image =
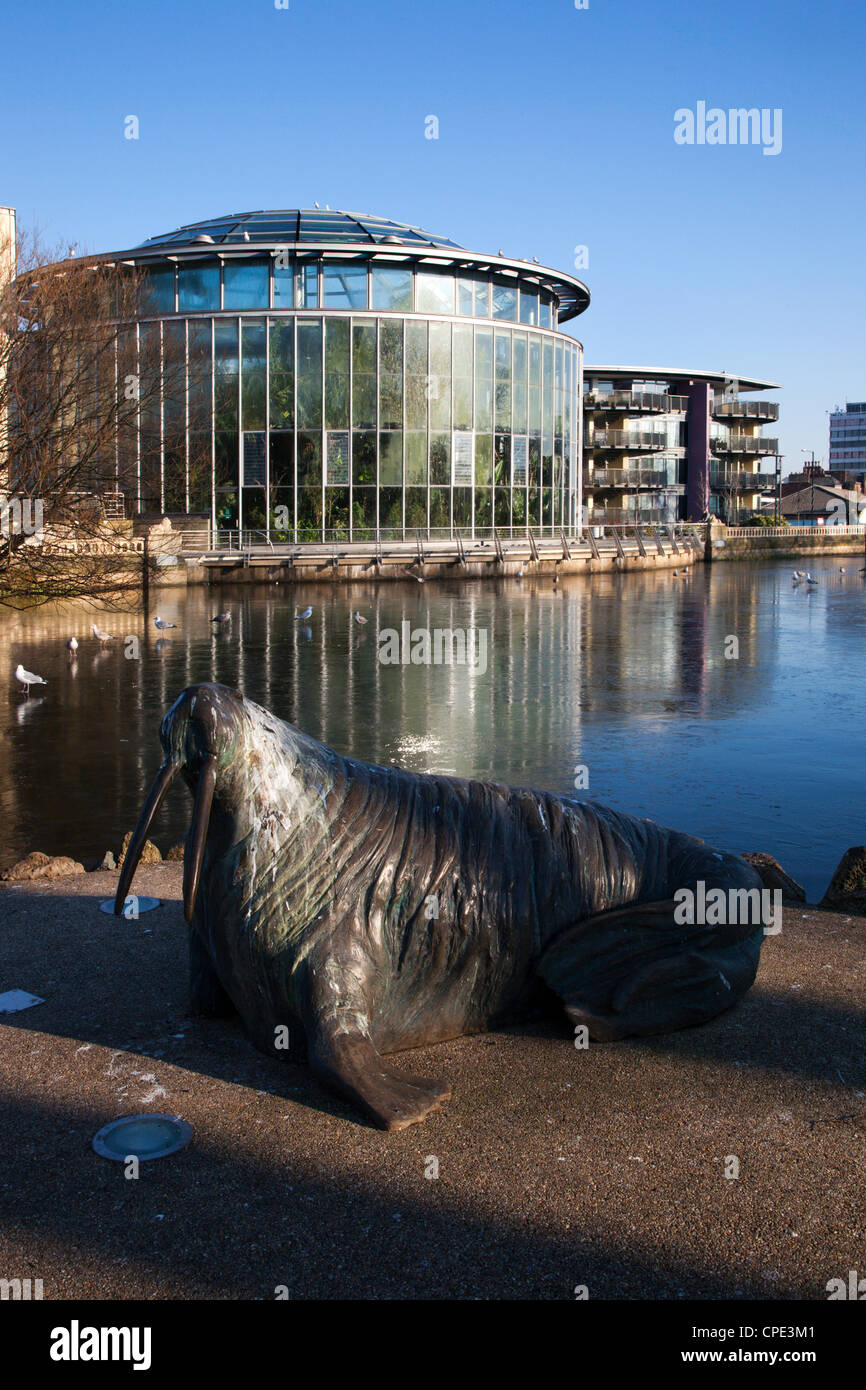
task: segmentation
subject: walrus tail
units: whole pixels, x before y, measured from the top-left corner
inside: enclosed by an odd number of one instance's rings
[[[577,923],[551,944],[539,960],[538,974],[562,1001],[568,1018],[576,1026],[585,1025],[592,1040],[603,1041],[665,1032],[702,1023],[733,1006],[751,985],[757,972],[764,926],[697,927],[674,922],[674,899],[626,906]]]

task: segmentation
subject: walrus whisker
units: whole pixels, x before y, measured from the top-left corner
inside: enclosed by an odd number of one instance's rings
[[[192,823],[184,861],[183,900],[185,920],[191,923],[198,891],[216,779],[217,761],[214,756],[209,756],[203,766],[199,777]]]
[[[166,759],[160,767],[139,818],[123,862],[115,899],[114,910],[115,915],[122,915],[124,903],[148,835],[152,823],[168,791],[178,774],[180,767],[176,761]]]

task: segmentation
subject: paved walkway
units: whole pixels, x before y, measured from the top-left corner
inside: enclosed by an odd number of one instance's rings
[[[460,1040],[406,1056],[407,1068],[449,1078],[455,1093],[444,1112],[390,1137],[362,1125],[300,1066],[275,1063],[252,1049],[235,1023],[192,1021],[185,1012],[185,938],[179,905],[181,865],[139,870],[136,889],[171,901],[133,923],[99,913],[99,901],[113,894],[117,874],[91,874],[43,888],[30,885],[0,892],[0,991],[17,987],[46,998],[44,1004],[0,1020],[0,1278],[42,1278],[45,1298],[272,1298],[280,1285],[293,1297],[573,1299],[575,1286],[587,1285],[590,1298],[826,1298],[826,1281],[862,1269],[866,1249],[864,1019],[866,919],[790,909],[781,936],[768,939],[757,984],[739,1007],[709,1025],[666,1037],[577,1050],[553,1024]],[[112,1117],[146,1108],[183,1114],[196,1136],[183,1154],[143,1168],[137,1182],[92,1151],[91,1135]],[[739,1159],[739,1179],[724,1177],[729,1154]]]

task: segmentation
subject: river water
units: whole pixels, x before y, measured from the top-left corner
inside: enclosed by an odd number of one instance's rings
[[[750,562],[697,566],[678,579],[669,572],[600,575],[548,581],[247,587],[155,592],[147,612],[105,612],[79,603],[0,614],[0,753],[0,869],[33,849],[72,855],[90,867],[132,827],[160,759],[159,720],[186,684],[222,681],[345,754],[411,768],[572,792],[692,833],[726,850],[771,852],[817,899],[846,847],[865,842],[864,777],[866,770],[866,583],[860,556],[813,560],[816,589],[792,586],[793,564]],[[403,632],[468,631],[475,665],[385,663],[379,657],[400,652]],[[179,786],[162,809],[153,836],[163,850],[184,835],[189,817],[189,794]],[[26,697],[12,675],[17,662],[49,681]],[[209,619],[223,609],[234,615],[230,626],[215,630]],[[94,621],[114,637],[102,647],[89,633]],[[81,646],[70,663],[65,643],[74,633]],[[156,615],[177,625],[161,635],[153,625]],[[296,621],[297,608],[313,605],[309,621]]]

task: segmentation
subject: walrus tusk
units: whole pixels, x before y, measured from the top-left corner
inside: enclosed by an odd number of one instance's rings
[[[124,859],[114,903],[114,915],[121,915],[128,891],[146,841],[153,820],[180,768],[178,763],[167,759],[162,764],[152,786],[146,802],[141,813]]]
[[[217,761],[213,755],[206,760],[199,777],[189,843],[185,854],[183,886],[184,914],[186,922],[191,922],[199,886],[205,846],[216,779]]]

